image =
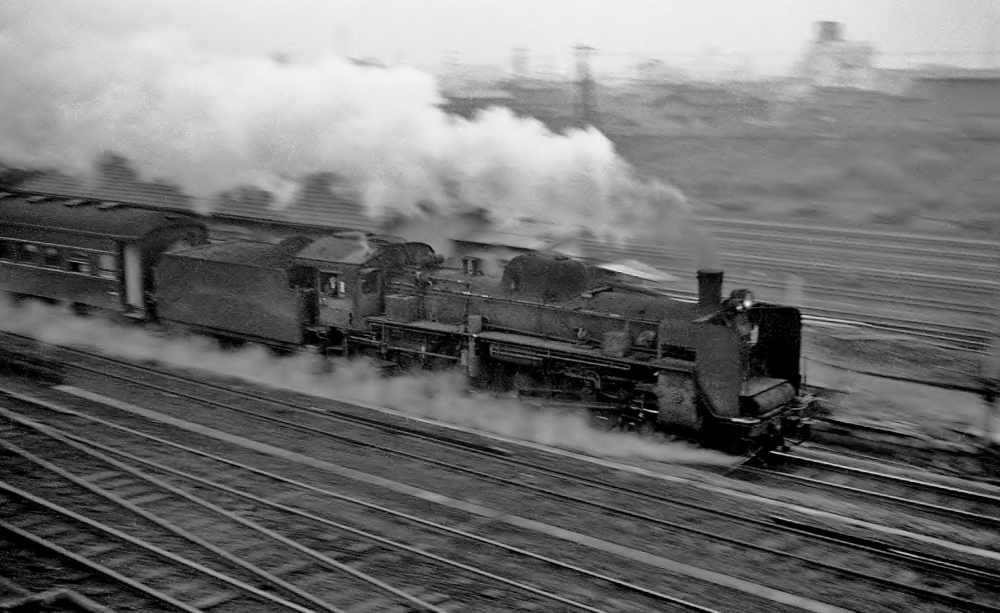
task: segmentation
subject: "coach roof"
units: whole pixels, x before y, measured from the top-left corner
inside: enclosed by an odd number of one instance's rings
[[[84,235],[124,241],[140,240],[157,230],[163,228],[203,224],[196,217],[181,213],[162,212],[116,203],[85,199],[33,196],[0,192],[0,226],[12,226],[42,230],[55,230]]]

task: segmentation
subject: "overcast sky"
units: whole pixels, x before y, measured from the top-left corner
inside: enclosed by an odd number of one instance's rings
[[[124,30],[155,26],[184,29],[199,43],[238,53],[285,52],[293,55],[314,55],[334,50],[391,61],[404,60],[417,65],[440,66],[450,51],[459,62],[510,64],[512,46],[526,47],[536,66],[545,55],[564,63],[570,58],[569,46],[582,43],[597,47],[606,58],[649,55],[668,60],[674,57],[742,56],[753,68],[789,61],[803,51],[819,20],[843,21],[847,39],[874,43],[884,64],[900,63],[900,54],[965,53],[1000,52],[1000,0],[86,0],[5,0],[4,4],[21,5],[21,17],[44,19],[44,12],[58,10],[84,28]],[[951,55],[955,61],[968,61],[968,56]],[[944,54],[932,59],[948,60]]]

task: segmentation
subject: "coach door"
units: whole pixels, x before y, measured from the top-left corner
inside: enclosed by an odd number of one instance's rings
[[[135,244],[126,244],[123,249],[124,257],[124,274],[126,311],[142,313],[145,309],[144,298],[144,282],[140,247]]]

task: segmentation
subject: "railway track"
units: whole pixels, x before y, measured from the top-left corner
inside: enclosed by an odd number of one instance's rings
[[[824,306],[803,306],[803,320],[807,323],[822,325],[836,325],[856,328],[869,329],[878,333],[896,334],[913,338],[941,346],[980,352],[991,346],[993,331],[989,328],[947,324],[925,318],[903,317],[886,313],[861,310],[851,305],[844,304],[839,308],[828,308]],[[684,301],[693,302],[697,301],[697,294],[689,292],[665,291],[664,295]],[[829,302],[821,302],[820,304],[832,304]]]
[[[976,489],[956,487],[900,475],[799,454],[775,452],[770,455],[775,466],[766,469],[748,465],[742,466],[731,474],[756,482],[785,484],[790,483],[834,492],[839,496],[903,508],[917,514],[979,529],[995,530],[1000,527],[1000,496]]]
[[[0,529],[0,558],[3,562],[0,572],[0,611],[43,611],[47,613],[115,613],[127,611],[145,611],[152,613],[175,611],[173,607],[165,608],[111,578],[95,573],[65,557],[41,549],[32,542]]]
[[[114,435],[120,439],[114,448],[91,441],[95,455],[102,455],[118,471],[117,477],[132,475],[135,479],[158,480],[180,489],[196,488],[202,502],[240,508],[244,516],[270,515],[274,530],[290,533],[298,544],[314,543],[325,550],[342,549],[341,556],[353,568],[363,567],[404,574],[411,583],[422,580],[440,584],[433,589],[463,593],[463,610],[486,610],[605,611],[603,607],[587,605],[497,574],[497,569],[522,576],[526,581],[546,583],[544,566],[573,567],[554,560],[542,559],[516,547],[503,546],[466,532],[466,537],[493,548],[488,557],[464,554],[439,534],[462,534],[461,530],[388,509],[387,507],[330,491],[176,443],[119,429]],[[683,610],[708,612],[712,610],[587,571],[577,571],[593,580],[610,583],[621,591],[631,591],[650,600],[648,610]],[[124,451],[123,447],[149,455],[171,456],[171,466],[185,465],[185,471]],[[50,436],[82,444],[84,437],[45,427]],[[384,536],[387,532],[397,538],[420,541],[419,548]],[[353,527],[360,524],[379,527],[379,534]],[[435,601],[444,599],[442,592],[424,590]],[[426,610],[459,610],[456,605],[426,608]],[[553,590],[567,591],[564,586],[550,577]],[[261,548],[258,540],[244,543],[241,548]],[[456,559],[481,557],[476,566]],[[379,519],[376,514],[390,516],[395,522]],[[357,509],[342,508],[345,502],[354,504]],[[132,437],[134,444],[121,444]],[[518,593],[514,599],[504,592]],[[532,605],[532,600],[540,600],[543,604]],[[427,568],[432,562],[437,568]]]
[[[318,509],[326,509],[328,516],[333,499],[346,501],[344,497],[274,473],[253,468],[220,456],[209,456],[192,448],[171,444],[171,465],[184,464],[188,470],[182,471],[121,451],[121,439],[128,434],[120,430],[113,435],[119,442],[115,448],[97,443],[90,443],[110,455],[127,458],[132,465],[142,464],[145,470],[172,475],[173,483],[197,482],[201,496],[208,486],[224,491],[228,498],[242,498],[229,504],[273,504],[287,510],[294,500],[299,509],[309,497],[314,501],[311,512],[302,512],[295,518],[298,534],[313,535],[321,528],[328,531],[336,523],[326,520],[311,529],[303,518],[315,519]],[[853,550],[877,553],[886,559],[884,569],[878,573],[890,573],[890,568],[903,564],[911,568],[922,568],[923,580],[932,583],[939,583],[944,576],[950,581],[949,591],[960,594],[994,592],[989,586],[1000,580],[1000,572],[886,547],[876,542],[849,539],[833,530],[826,530],[780,518],[770,528],[771,540],[780,535],[791,540],[790,535],[807,536],[810,541],[823,542],[826,553],[849,542]],[[917,584],[876,577],[872,582],[905,590],[917,596],[964,610],[994,610],[984,595],[982,602],[922,588]],[[489,540],[470,532],[450,530],[451,540],[430,546],[432,550],[455,553],[468,547],[460,540],[475,540],[489,545]],[[514,564],[537,581],[539,569],[525,566],[538,557],[527,551],[501,545],[501,549],[518,554],[525,559]],[[374,523],[371,514],[380,513],[401,517],[400,513],[379,505],[353,500],[353,504],[364,507],[367,523]],[[145,455],[164,440],[143,436],[140,443]],[[615,582],[620,590],[629,589],[638,593],[655,592],[620,580]],[[512,566],[498,559],[495,551],[490,554],[491,566],[507,570]],[[419,523],[443,532],[448,530],[447,525],[417,519]],[[80,441],[92,439],[92,433],[88,430],[84,436],[63,433],[62,436]],[[609,577],[583,571],[595,581],[608,582]],[[546,565],[570,567],[552,558],[543,558]],[[671,610],[669,601],[647,610]],[[197,456],[185,462],[179,455],[184,452]],[[426,549],[431,535],[420,535]],[[351,514],[339,509],[333,516],[340,517]],[[390,530],[379,522],[380,533]],[[707,610],[693,605],[686,610]],[[404,530],[413,538],[413,527]],[[858,580],[863,573],[856,573],[853,579]],[[870,560],[867,565],[870,573],[873,569]],[[597,590],[589,587],[592,597]],[[245,469],[242,474],[233,468]],[[282,487],[275,492],[275,483]],[[710,534],[701,530],[702,537]],[[282,503],[269,502],[280,499]],[[808,558],[798,559],[808,563]],[[216,460],[210,464],[206,459]]]
[[[496,509],[501,514],[532,508],[544,517],[575,517],[577,522],[605,522],[597,517],[614,517],[614,528],[633,523],[632,532],[648,541],[657,534],[655,549],[671,543],[666,550],[704,565],[706,549],[714,552],[707,561],[710,569],[727,568],[747,556],[765,559],[773,573],[779,568],[793,572],[797,565],[836,576],[840,586],[847,581],[861,589],[891,591],[894,599],[902,599],[918,609],[922,602],[945,603],[963,610],[979,610],[997,594],[982,597],[980,591],[997,582],[996,571],[957,560],[947,560],[925,551],[909,551],[895,545],[895,556],[885,556],[886,544],[876,545],[869,538],[868,549],[859,547],[855,537],[821,526],[795,526],[774,521],[773,517],[748,522],[749,516],[705,509],[703,501],[684,502],[684,496],[629,489],[611,480],[597,480],[572,472],[553,469],[553,458],[540,458],[533,462],[515,460],[489,447],[427,435],[415,436],[409,429],[395,432],[407,434],[407,449],[416,441],[433,451],[433,457],[370,442],[378,432],[393,428],[385,423],[368,423],[329,413],[241,392],[244,406],[251,400],[272,404],[272,412],[281,411],[283,419],[253,416],[298,432],[299,437],[319,435],[337,443],[326,447],[354,447],[354,455],[371,453],[390,454],[406,463],[450,470],[449,483],[471,475],[475,480],[456,484],[444,496],[462,497],[462,491],[477,496],[502,487],[513,507]],[[216,414],[228,405],[204,396],[209,388],[199,384],[198,402],[209,405]],[[88,440],[99,440],[100,430],[84,429],[83,423],[73,422],[73,432],[88,432]],[[910,568],[910,583],[895,580],[900,563]],[[346,431],[360,425],[368,429],[368,436],[346,436]],[[497,540],[510,539],[511,525],[491,534]],[[927,585],[940,586],[942,576],[948,577],[948,591],[928,590]],[[827,596],[821,587],[804,588],[814,597]],[[207,475],[227,473],[221,468],[200,468]],[[103,434],[110,447],[123,436]],[[536,498],[517,503],[527,490]],[[403,473],[401,462],[394,462],[395,474]],[[201,466],[195,462],[187,462],[184,471]],[[446,461],[437,458],[457,455],[465,458]],[[477,469],[464,468],[476,458]],[[524,471],[530,471],[529,484],[523,480]],[[461,545],[451,544],[447,550],[461,550]],[[671,521],[662,519],[667,507]],[[630,576],[644,576],[641,568]],[[981,600],[962,598],[970,593]],[[595,490],[600,490],[601,496],[594,501]],[[131,380],[148,379],[132,374]],[[168,393],[178,393],[175,384]],[[233,390],[218,390],[232,396]],[[294,415],[296,423],[286,423]],[[430,469],[413,468],[420,473]],[[240,420],[252,419],[247,413]],[[199,382],[185,382],[188,387]]]
[[[909,244],[875,243],[871,241],[814,236],[804,240],[800,237],[792,237],[771,233],[763,233],[759,235],[742,235],[736,232],[721,230],[713,230],[712,235],[717,247],[725,253],[725,257],[733,257],[741,254],[786,259],[800,257],[804,254],[819,261],[834,260],[844,265],[874,266],[896,270],[931,272],[936,274],[987,280],[994,279],[1000,270],[1000,252],[996,245],[960,249],[946,244],[940,245],[933,241],[923,245]]]
[[[785,300],[786,279],[769,279],[748,269],[766,270],[768,274],[794,275],[803,280],[804,299],[801,305],[805,316],[814,320],[871,326],[881,330],[979,351],[987,347],[994,333],[992,328],[996,313],[995,298],[1000,292],[1000,286],[993,279],[978,279],[821,262],[813,262],[743,254],[722,254],[723,268],[732,272],[726,277],[730,287],[742,285],[758,288],[759,298],[781,302]],[[663,251],[654,247],[626,246],[621,253],[609,251],[607,247],[595,242],[587,242],[589,256],[602,260],[631,257],[687,279],[694,275],[682,254],[665,258]],[[693,301],[697,294],[694,290],[671,289],[666,295]],[[860,278],[875,284],[879,289],[864,290],[852,287]],[[955,323],[942,318],[942,312],[961,318]],[[843,278],[841,286],[831,283],[830,278]]]
[[[949,241],[936,241],[931,237],[920,237],[927,242],[919,246],[911,244],[902,245],[847,236],[825,235],[823,228],[799,235],[791,235],[766,231],[758,232],[743,232],[709,226],[709,232],[716,251],[715,255],[724,265],[744,268],[743,257],[749,258],[748,262],[762,262],[814,272],[821,268],[831,270],[864,271],[879,277],[891,277],[901,274],[907,279],[926,282],[945,281],[952,277],[975,279],[990,287],[996,287],[995,274],[1000,268],[1000,245],[982,240],[965,248],[949,247]],[[686,248],[636,241],[622,246],[625,252],[678,261],[690,260],[692,254]],[[581,244],[595,251],[607,251],[610,246],[595,240],[583,240]]]
[[[852,302],[844,302],[851,300],[881,304],[894,303],[911,309],[913,313],[942,310],[974,316],[991,317],[996,313],[995,305],[991,301],[995,293],[991,288],[968,287],[968,290],[980,293],[979,300],[974,302],[967,300],[946,300],[922,295],[915,302],[913,293],[896,293],[889,291],[870,291],[811,282],[803,289],[808,298],[803,302],[805,306],[829,304],[834,301],[856,309],[858,305]],[[727,275],[727,282],[735,286],[743,285],[755,287],[762,298],[772,294],[785,294],[788,287],[788,280],[775,280],[764,277],[737,273]],[[679,267],[660,265],[661,270],[684,276],[692,276],[694,271]],[[689,296],[697,296],[694,290],[681,292]]]
[[[740,228],[734,220],[704,220],[716,239],[761,244],[779,243],[795,246],[800,245],[805,237],[810,246],[825,248],[842,248],[845,244],[860,250],[903,257],[923,258],[929,256],[947,259],[970,259],[1000,257],[1000,248],[995,241],[964,238],[955,236],[864,231],[812,226],[791,226],[787,232],[758,226]]]
[[[9,441],[15,430],[8,425],[1,434],[0,444],[4,452],[4,479],[0,483],[0,530],[31,543],[35,547],[67,559],[140,594],[155,607],[191,612],[212,609],[216,611],[310,611],[273,596],[237,578],[157,545],[178,535],[166,526],[132,517],[127,532],[115,527],[121,517],[121,500],[102,495],[82,479],[63,473],[36,471],[36,465],[49,466],[47,462]],[[78,511],[85,508],[91,511],[85,515]]]
[[[980,285],[985,289],[995,289],[995,279],[1000,267],[997,262],[1000,257],[983,253],[964,255],[956,253],[951,260],[930,249],[918,255],[895,255],[892,249],[880,249],[848,242],[824,245],[819,241],[799,242],[750,236],[720,238],[713,233],[714,257],[727,270],[755,269],[814,276],[823,272],[827,276],[846,275],[861,272],[876,279],[892,281],[894,285],[904,282],[919,283],[933,287],[954,288],[956,279],[973,294]],[[660,246],[655,244],[632,243],[622,246],[619,251],[613,247],[594,240],[582,242],[592,253],[600,253],[605,258],[621,257],[622,253],[632,257],[671,263],[689,262],[692,256],[687,250]]]
[[[879,246],[886,246],[890,247],[920,245],[916,249],[969,250],[974,252],[995,250],[999,248],[994,240],[971,238],[959,235],[931,234],[862,229],[856,227],[785,223],[771,221],[714,217],[703,217],[699,219],[714,231],[729,231],[743,236],[760,234],[769,237],[800,238],[854,242],[865,242]]]
[[[795,448],[797,453],[850,465],[912,474],[917,473],[920,479],[960,487],[973,488],[988,494],[1000,496],[1000,481],[992,474],[986,474],[980,456],[971,454],[972,450],[963,446],[938,449],[896,450],[883,445],[875,444],[864,446],[861,450],[844,447],[838,439],[831,447],[813,439]]]
[[[14,529],[55,539],[54,546],[77,548],[97,565],[102,555],[111,556],[104,566],[138,589],[143,586],[122,572],[169,586],[168,601],[184,610],[293,610],[297,611],[384,610],[454,611],[471,607],[476,611],[503,610],[527,603],[523,596],[511,600],[495,587],[483,590],[483,583],[494,583],[508,591],[525,592],[546,602],[545,610],[597,611],[601,610],[501,578],[495,574],[430,554],[411,546],[292,509],[277,502],[300,492],[270,491],[270,498],[239,492],[229,486],[170,469],[115,448],[102,449],[128,461],[117,460],[86,445],[82,437],[38,425],[8,410],[0,411],[11,423],[0,433],[0,446],[35,466],[13,466],[17,475],[38,477],[37,467],[44,469],[46,500],[6,483],[0,487],[9,497],[4,504],[8,522],[14,516]],[[300,608],[276,599],[265,603],[263,608],[248,606],[234,586],[249,592],[230,577],[204,571],[218,579],[223,589],[205,584],[204,576],[183,576],[174,566],[185,561],[147,541],[141,541],[52,503],[53,497],[72,497],[76,507],[117,506],[118,515],[137,515],[209,551],[254,577],[263,589],[281,592],[310,606]],[[400,590],[371,576],[394,566],[397,580],[421,585],[423,589]],[[153,551],[174,564],[162,564],[143,555],[145,551],[123,551],[122,542]],[[462,602],[448,600],[435,588],[462,585]],[[222,480],[247,486],[246,477],[223,473]],[[135,533],[138,522],[133,516],[118,520]],[[40,448],[53,458],[43,459],[25,448]],[[81,502],[81,488],[97,495]],[[13,496],[34,504],[40,511],[28,504],[10,503]],[[345,577],[360,579],[359,586],[348,586]],[[156,469],[160,476],[136,468]],[[77,520],[75,525],[64,521],[64,516]],[[180,596],[199,599],[185,603]]]

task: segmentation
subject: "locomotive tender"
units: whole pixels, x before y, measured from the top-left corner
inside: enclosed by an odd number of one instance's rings
[[[450,266],[428,245],[390,237],[341,233],[316,238],[294,237],[276,244],[248,241],[209,243],[207,227],[193,216],[145,210],[115,203],[8,193],[0,196],[0,289],[119,312],[137,319],[163,322],[198,331],[291,348],[310,346],[330,355],[368,355],[385,363],[426,368],[461,368],[475,384],[495,389],[541,390],[572,395],[601,407],[617,421],[694,436],[739,452],[780,444],[783,436],[800,428],[806,403],[800,395],[800,312],[794,308],[754,301],[751,293],[741,289],[722,299],[723,272],[699,271],[699,302],[681,302],[629,284],[617,274],[562,256],[533,253],[514,257],[498,275],[486,274],[480,261],[472,257]]]

